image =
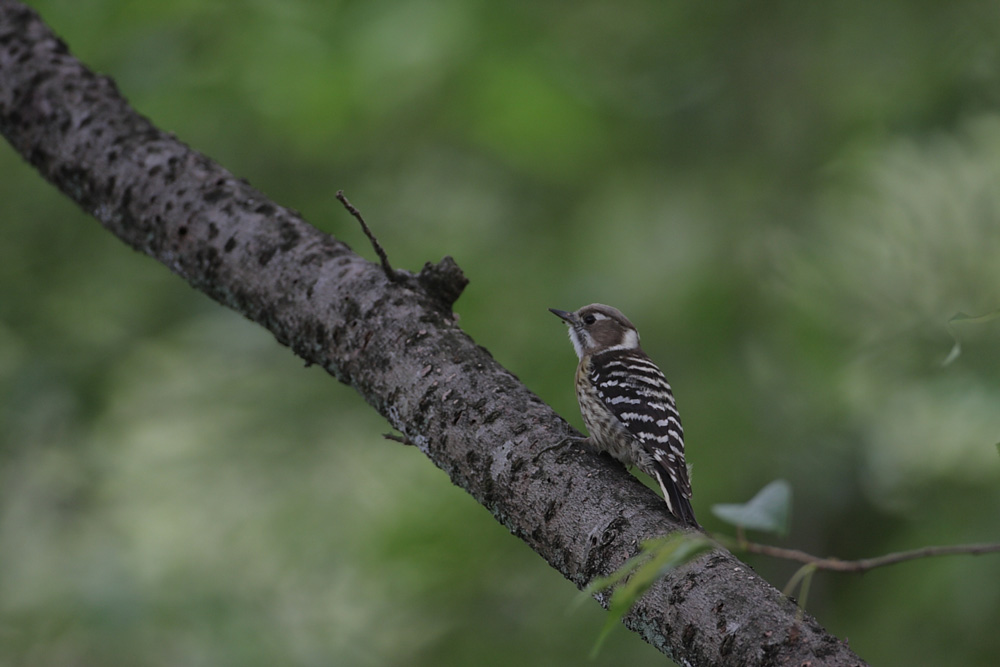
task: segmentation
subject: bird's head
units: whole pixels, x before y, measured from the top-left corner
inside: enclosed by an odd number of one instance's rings
[[[582,359],[585,355],[616,350],[628,350],[640,348],[639,335],[634,325],[618,310],[612,307],[600,304],[591,304],[573,312],[569,312],[550,308],[551,312],[565,321],[569,326],[570,338],[578,357]]]

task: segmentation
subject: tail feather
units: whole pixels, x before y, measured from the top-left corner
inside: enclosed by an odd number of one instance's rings
[[[656,478],[660,486],[669,510],[675,517],[683,523],[692,527],[701,528],[695,517],[693,509],[689,499],[682,494],[677,486],[670,478],[667,472],[657,470]]]

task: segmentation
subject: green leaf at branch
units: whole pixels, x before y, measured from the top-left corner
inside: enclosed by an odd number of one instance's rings
[[[605,639],[643,594],[659,579],[671,571],[687,563],[715,546],[711,539],[701,533],[679,533],[645,541],[640,548],[640,552],[612,574],[593,580],[581,593],[580,599],[584,599],[627,579],[624,584],[613,591],[608,606],[608,618],[597,639],[591,653],[592,657],[597,655]]]
[[[783,535],[787,534],[790,522],[792,489],[790,484],[784,480],[775,480],[764,487],[748,502],[741,504],[717,504],[712,506],[713,514],[724,521],[739,528],[757,530]]]

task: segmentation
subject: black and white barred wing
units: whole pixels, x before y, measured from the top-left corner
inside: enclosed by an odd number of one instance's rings
[[[641,443],[669,480],[664,479],[660,470],[644,471],[659,480],[671,510],[680,518],[685,519],[690,507],[691,488],[684,456],[683,428],[670,386],[662,372],[644,353],[635,350],[613,351],[598,363],[592,364],[590,379],[598,391],[598,395],[610,410]]]

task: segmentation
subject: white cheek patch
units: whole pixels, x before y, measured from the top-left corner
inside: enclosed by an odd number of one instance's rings
[[[627,349],[635,349],[639,347],[639,336],[637,331],[631,329],[626,331],[626,334],[623,342],[623,346]]]
[[[569,335],[571,342],[578,357],[578,359],[582,359],[586,349],[591,342],[588,334],[584,331],[571,326],[569,329]]]
[[[639,338],[638,333],[634,330],[627,330],[621,343],[610,347],[606,348],[605,352],[625,350],[632,350],[639,347]]]

